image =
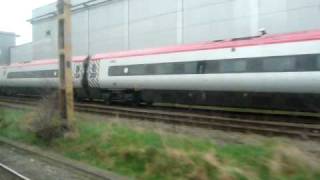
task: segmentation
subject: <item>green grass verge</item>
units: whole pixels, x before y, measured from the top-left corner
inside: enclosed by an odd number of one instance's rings
[[[100,168],[113,171],[120,174],[141,179],[159,180],[164,179],[264,179],[277,179],[281,180],[290,179],[320,179],[319,163],[313,157],[304,153],[295,147],[281,144],[271,141],[266,142],[261,145],[230,144],[218,145],[207,139],[196,138],[184,135],[178,135],[155,132],[149,129],[135,128],[119,123],[113,123],[104,121],[98,117],[93,120],[88,116],[79,116],[76,124],[80,136],[72,140],[60,138],[53,141],[49,145],[39,139],[25,128],[27,112],[23,111],[4,109],[0,109],[0,135],[9,139],[33,145],[52,150],[74,160],[78,160]]]

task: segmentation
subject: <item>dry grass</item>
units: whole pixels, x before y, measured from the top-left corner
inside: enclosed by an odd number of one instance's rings
[[[38,107],[35,111],[28,113],[25,118],[25,123],[23,123],[25,129],[33,133],[39,138],[45,142],[49,143],[56,138],[58,138],[64,135],[65,131],[65,126],[64,122],[60,119],[57,97],[58,97],[56,93],[53,94],[45,97],[39,102]]]
[[[8,121],[6,118],[5,112],[4,109],[3,110],[0,106],[0,129],[4,129],[9,127],[12,122]]]
[[[11,111],[8,122],[13,122],[9,127],[0,130],[0,135],[32,144],[40,144],[44,147],[76,160],[82,161],[101,168],[109,170],[138,179],[155,180],[165,179],[207,180],[213,179],[222,180],[246,179],[251,180],[263,179],[267,180],[272,179],[286,180],[297,179],[320,179],[320,164],[315,154],[311,154],[302,146],[298,146],[288,141],[245,135],[238,136],[234,134],[230,135],[232,140],[228,141],[229,133],[214,133],[201,129],[176,127],[157,123],[149,123],[129,120],[125,121],[117,119],[110,120],[103,116],[80,114],[77,119],[77,126],[80,136],[73,139],[57,138],[52,143],[43,145],[30,131],[26,133],[20,127],[24,122],[25,116],[22,112],[18,117],[16,111]],[[35,114],[28,113],[29,119],[35,117],[41,111],[40,107]],[[222,135],[222,140],[217,139]]]
[[[272,173],[278,176],[290,176],[295,174],[298,170],[306,172],[311,172],[315,173],[320,172],[320,161],[316,157],[311,154],[304,152],[300,149],[294,146],[287,144],[283,143],[276,146],[274,155],[273,156],[270,161],[269,166]]]

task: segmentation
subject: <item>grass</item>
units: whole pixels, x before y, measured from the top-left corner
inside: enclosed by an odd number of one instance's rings
[[[137,179],[159,180],[166,179],[188,179],[192,180],[223,179],[277,179],[281,180],[292,179],[320,179],[320,164],[313,155],[306,154],[299,149],[293,146],[276,142],[270,141],[265,142],[260,145],[230,144],[218,145],[214,143],[209,139],[203,139],[182,135],[168,134],[143,128],[136,128],[128,125],[115,122],[105,121],[98,117],[91,118],[88,116],[78,115],[76,127],[77,126],[79,133],[79,137],[72,139],[68,139],[60,138],[56,139],[49,144],[39,139],[25,128],[27,112],[15,110],[0,109],[0,135],[9,139],[38,146],[42,148],[52,150],[74,160],[78,160],[100,168],[113,171],[122,175],[133,177]]]

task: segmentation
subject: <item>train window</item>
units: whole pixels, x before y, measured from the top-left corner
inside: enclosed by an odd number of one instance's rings
[[[125,72],[125,74],[134,75],[145,75],[146,73],[146,69],[145,65],[132,65],[134,66],[130,66],[127,73]],[[126,69],[124,70],[126,71]]]
[[[320,55],[317,55],[317,70],[320,70]]]
[[[58,72],[55,70],[46,70],[42,71],[36,71],[20,72],[12,72],[8,73],[7,78],[10,79],[18,79],[35,78],[52,78],[56,77],[55,72]]]
[[[188,62],[184,63],[184,74],[197,74],[198,72],[197,68],[198,64],[197,62]]]
[[[207,61],[205,64],[205,69],[204,73],[206,74],[215,73],[219,73],[220,62],[218,61]]]
[[[91,68],[91,72],[94,73],[98,72],[97,71],[97,65],[95,64],[93,64]]]
[[[90,76],[91,79],[93,79],[97,77],[97,74],[96,73],[92,73]]]
[[[185,74],[185,69],[184,64],[186,63],[174,63],[174,74]]]
[[[76,68],[76,73],[79,73],[81,69],[80,65],[77,65]]]
[[[272,57],[268,58],[265,58],[263,61],[263,71],[266,72],[283,72],[294,71],[295,69],[295,58],[293,57]]]
[[[154,75],[155,73],[155,65],[153,64],[147,64],[149,65],[145,65],[145,69],[146,75]]]
[[[263,64],[261,60],[259,59],[248,59],[247,61],[246,59],[247,65],[247,72],[262,72],[262,66]]]
[[[244,72],[246,71],[246,67],[247,65],[246,61],[242,60],[228,60],[224,61],[221,61],[219,67],[219,72],[222,73],[235,73]]]
[[[110,67],[109,70],[109,76],[121,76],[125,74],[123,74],[124,70],[123,72],[123,67],[116,66],[114,67]]]
[[[155,67],[155,74],[159,75],[166,74],[174,74],[174,64],[172,63],[166,63],[164,64],[157,64]]]
[[[317,70],[317,55],[302,55],[300,56],[296,56],[296,71],[312,71]]]
[[[303,55],[301,56],[271,57],[265,58],[240,59],[236,60],[213,60],[209,61],[187,62],[170,63],[154,64],[125,66],[117,66],[109,68],[109,76],[126,76],[149,75],[180,74],[200,74],[205,73],[205,74],[228,73],[257,72],[283,72],[306,71],[313,71],[319,69],[320,71],[320,55]]]

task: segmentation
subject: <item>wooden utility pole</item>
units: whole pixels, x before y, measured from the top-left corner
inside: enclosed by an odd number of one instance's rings
[[[58,47],[60,75],[60,94],[59,98],[61,111],[60,110],[62,120],[65,120],[64,124],[68,130],[72,130],[74,123],[74,105],[73,88],[72,65],[72,53],[71,30],[71,5],[70,0],[58,0],[57,4],[58,14]]]

